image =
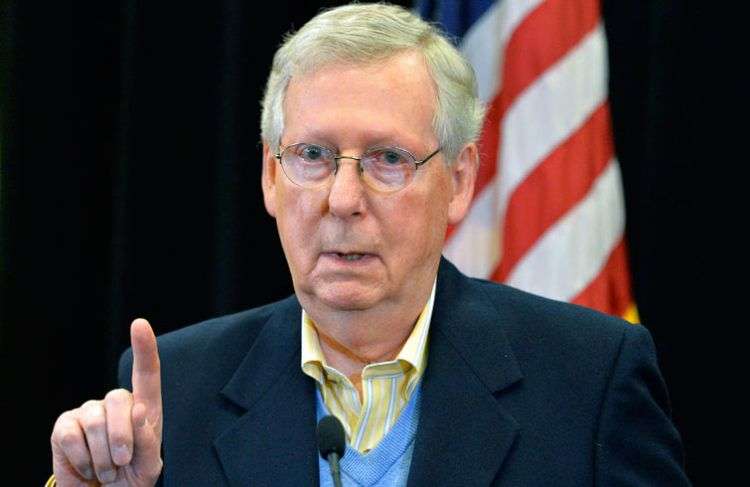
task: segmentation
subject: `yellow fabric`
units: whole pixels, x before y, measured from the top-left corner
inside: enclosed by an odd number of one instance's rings
[[[45,487],[56,487],[56,479],[54,475],[52,475],[47,481],[44,486]]]
[[[413,329],[397,357],[392,361],[366,365],[362,372],[362,383],[363,399],[361,404],[356,388],[346,376],[336,369],[328,365],[321,349],[315,325],[303,309],[302,316],[302,371],[317,381],[325,404],[329,411],[343,423],[348,443],[355,449],[364,453],[374,448],[392,427],[407,403],[414,389],[424,372],[427,362],[427,340],[435,293],[434,284],[432,292]]]
[[[623,317],[624,319],[628,321],[632,324],[639,324],[640,320],[637,308],[634,302],[630,305],[629,305]]]

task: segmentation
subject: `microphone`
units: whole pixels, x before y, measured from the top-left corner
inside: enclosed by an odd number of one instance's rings
[[[345,450],[345,433],[342,425],[338,419],[331,415],[322,418],[317,426],[317,434],[319,450],[321,456],[328,461],[330,468],[333,481],[335,487],[342,487],[341,482],[339,460],[344,456]]]

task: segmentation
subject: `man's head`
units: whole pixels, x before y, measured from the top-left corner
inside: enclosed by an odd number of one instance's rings
[[[293,78],[319,69],[327,65],[344,64],[377,64],[403,51],[418,51],[423,57],[435,87],[436,107],[433,123],[443,153],[451,163],[463,145],[477,140],[483,118],[483,108],[477,97],[476,81],[472,67],[436,28],[402,7],[380,4],[345,6],[323,12],[311,20],[293,35],[287,37],[275,55],[264,98],[261,124],[262,138],[276,152],[284,126],[283,102],[289,82]]]
[[[288,39],[276,54],[264,101],[262,126],[264,146],[263,187],[266,209],[275,217],[298,297],[307,310],[373,310],[390,311],[423,305],[435,277],[447,226],[462,219],[470,203],[478,160],[476,140],[482,116],[471,68],[435,29],[401,8],[379,4],[341,7],[321,14]],[[354,158],[384,148],[403,149],[420,161],[435,153],[427,162],[410,167],[410,177],[394,184],[388,175],[373,185],[378,169]],[[398,160],[398,151],[384,151],[383,164]],[[334,161],[333,155],[348,156]]]

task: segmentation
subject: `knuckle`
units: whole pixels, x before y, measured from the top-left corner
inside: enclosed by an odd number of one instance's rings
[[[81,424],[83,428],[87,433],[92,432],[97,432],[104,429],[106,425],[105,418],[103,414],[95,413],[96,414],[87,415],[81,418]]]
[[[82,420],[93,417],[103,416],[104,412],[103,403],[102,401],[98,401],[90,400],[83,404],[79,409],[79,413],[77,416]]]
[[[83,416],[86,417],[102,415],[104,411],[104,405],[102,401],[90,401],[80,408],[80,412],[79,416]]]
[[[115,389],[108,392],[105,397],[105,401],[110,402],[124,402],[129,400],[131,393],[125,389],[119,388],[120,389]]]
[[[58,442],[61,447],[65,450],[70,450],[75,448],[81,445],[81,440],[82,438],[78,435],[71,431],[66,431],[61,434],[58,438]]]
[[[58,417],[54,425],[51,436],[51,440],[53,443],[60,442],[63,436],[71,430],[71,426],[72,420],[70,417],[65,415],[68,413],[64,413]]]
[[[68,427],[71,423],[75,421],[76,416],[78,410],[68,410],[59,415],[55,423],[54,429],[64,427]]]
[[[82,415],[89,415],[97,411],[101,410],[102,406],[102,401],[96,400],[89,400],[83,403],[79,409]]]

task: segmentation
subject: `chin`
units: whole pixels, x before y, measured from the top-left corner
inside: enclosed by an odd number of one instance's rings
[[[365,310],[370,308],[377,304],[381,299],[381,293],[379,288],[374,289],[370,287],[349,283],[338,283],[325,285],[313,290],[312,295],[319,301],[328,307],[344,311],[352,311]]]

